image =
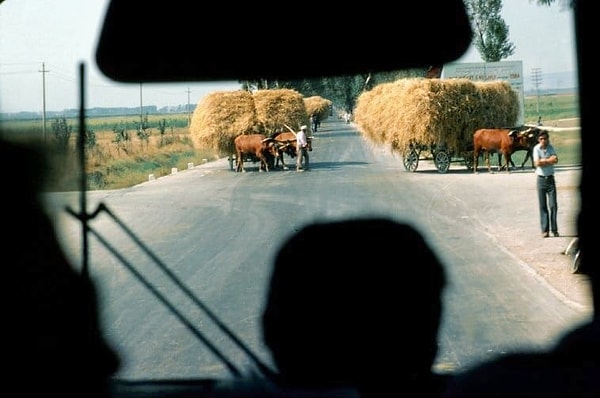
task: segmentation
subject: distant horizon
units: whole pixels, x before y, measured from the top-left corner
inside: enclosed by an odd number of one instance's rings
[[[561,92],[578,91],[577,75],[576,71],[572,71],[548,73],[541,72],[540,79],[540,84],[538,90],[533,86],[531,76],[524,74],[523,85],[525,95],[534,95],[538,93],[547,95],[557,91]],[[42,109],[26,110],[12,112],[0,112],[0,117],[6,117],[14,119],[16,115],[28,114],[35,115],[42,115]],[[185,103],[173,105],[160,105],[144,103],[143,108],[154,107],[158,110],[165,109],[173,109],[180,108],[185,109],[189,105]],[[92,106],[86,107],[86,110],[97,109],[116,109],[120,108],[129,109],[139,109],[139,105],[134,106]],[[46,110],[46,114],[53,114],[68,113],[79,109],[71,107],[60,110]],[[195,109],[197,103],[190,103],[191,111]],[[185,113],[185,110],[181,112],[171,112],[174,113]]]
[[[542,91],[569,89],[578,89],[577,71],[573,71],[546,73],[540,73],[540,81],[539,90]],[[537,90],[532,83],[533,78],[529,75],[525,74],[524,79],[524,92]]]

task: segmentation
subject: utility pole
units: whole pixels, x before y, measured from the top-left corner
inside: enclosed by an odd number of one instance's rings
[[[46,135],[47,137],[46,128],[46,93],[45,74],[49,72],[50,71],[45,69],[45,63],[42,63],[42,70],[38,71],[42,73],[42,86],[43,102],[42,119],[42,123],[43,135],[44,145],[46,142]]]
[[[140,82],[139,97],[140,95],[140,128],[142,128],[143,124],[143,111],[142,94],[142,82]]]
[[[188,122],[187,126],[188,128],[191,124],[190,107],[190,90],[188,86],[187,91],[187,110]]]
[[[532,77],[531,75],[533,85],[536,91],[537,101],[537,111],[538,117],[541,117],[540,112],[540,94],[539,92],[542,81],[541,70],[541,68],[532,68]]]

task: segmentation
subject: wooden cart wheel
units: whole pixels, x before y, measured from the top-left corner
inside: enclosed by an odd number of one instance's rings
[[[467,170],[472,171],[473,169],[474,164],[473,159],[473,152],[467,152],[464,157],[464,163],[467,168]]]
[[[581,262],[580,255],[580,251],[578,250],[575,254],[572,260],[572,267],[571,272],[575,274],[580,272],[580,260]]]
[[[575,236],[568,245],[563,254],[570,256],[572,258],[571,267],[571,272],[575,274],[580,272],[580,259],[579,238]]]
[[[445,173],[449,170],[451,160],[449,155],[446,151],[442,149],[443,150],[437,150],[434,154],[434,164],[440,173]]]
[[[405,153],[403,156],[403,164],[406,171],[412,172],[416,171],[416,170],[418,166],[419,156],[420,156],[418,151],[416,150],[411,146]]]

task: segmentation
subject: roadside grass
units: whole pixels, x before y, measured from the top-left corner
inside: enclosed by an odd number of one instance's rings
[[[581,144],[580,129],[572,129],[574,130],[554,131],[550,131],[550,141],[557,151],[559,158],[559,165],[577,165],[581,164]]]
[[[215,154],[208,151],[195,149],[186,126],[185,128],[172,128],[168,133],[161,135],[154,129],[148,129],[149,135],[146,139],[142,139],[133,134],[126,134],[127,140],[117,139],[114,131],[94,131],[95,141],[93,145],[86,147],[85,156],[85,163],[87,190],[108,190],[129,187],[148,181],[150,174],[157,178],[171,174],[173,168],[183,170],[188,168],[188,164],[196,165],[216,159]],[[44,187],[46,191],[55,192],[78,191],[81,187],[81,171],[80,156],[77,149],[77,134],[72,134],[67,148],[60,147],[54,137],[48,136],[44,140],[38,132],[33,133],[25,128],[25,132],[14,130],[5,133],[9,139],[37,148],[38,152],[45,155],[48,167],[45,177]]]

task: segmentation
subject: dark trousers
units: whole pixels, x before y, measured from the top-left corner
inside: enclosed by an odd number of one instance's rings
[[[537,190],[539,206],[541,229],[543,233],[551,231],[554,233],[558,233],[557,220],[557,196],[554,176],[544,177],[537,176]]]

